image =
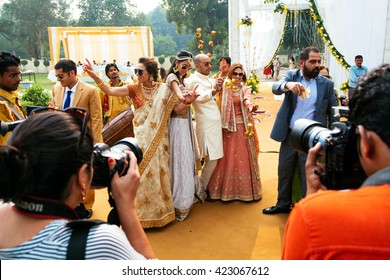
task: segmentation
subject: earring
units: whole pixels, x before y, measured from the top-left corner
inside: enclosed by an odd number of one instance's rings
[[[154,79],[151,75],[149,79],[151,81],[149,82],[154,82]]]
[[[176,64],[174,68],[173,66],[173,72],[176,73],[178,72],[178,68]]]
[[[84,202],[86,198],[86,186],[83,182],[81,195],[82,197],[81,198],[82,202]]]

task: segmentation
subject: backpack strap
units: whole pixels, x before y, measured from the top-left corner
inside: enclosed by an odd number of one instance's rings
[[[68,222],[66,226],[72,228],[72,233],[69,242],[67,250],[67,254],[66,259],[69,260],[84,260],[86,251],[86,245],[89,232],[92,227],[105,223],[105,222],[98,220],[73,220],[75,221]]]

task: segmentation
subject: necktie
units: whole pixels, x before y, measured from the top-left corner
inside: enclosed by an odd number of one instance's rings
[[[70,89],[68,92],[67,90],[67,96],[64,104],[63,109],[68,109],[66,108],[70,107],[71,96],[72,92]]]

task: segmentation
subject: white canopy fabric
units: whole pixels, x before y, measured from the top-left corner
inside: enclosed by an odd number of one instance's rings
[[[350,65],[354,65],[354,55],[361,54],[364,58],[364,63],[369,69],[384,63],[384,57],[388,4],[389,0],[377,0],[373,1],[359,0],[314,0],[324,25],[334,46],[344,57]],[[238,14],[240,19],[246,15],[250,16],[254,22],[248,33],[248,27],[239,26],[239,42],[236,46],[240,48],[238,60],[244,64],[247,70],[263,69],[272,58],[276,50],[281,37],[286,17],[285,14],[273,13],[276,4],[265,4],[260,0],[240,0],[238,7]],[[326,47],[324,62],[329,68],[337,90],[348,77],[348,71],[335,60]],[[285,0],[284,2],[290,10],[308,8],[308,0]],[[235,25],[231,22],[230,27]]]
[[[388,4],[388,0],[377,0],[373,1],[357,0],[316,0],[318,11],[323,21],[324,26],[337,50],[341,53],[350,65],[354,65],[354,57],[359,54],[363,56],[364,60],[363,64],[370,69],[384,63],[384,53]],[[330,74],[335,82],[336,90],[348,77],[348,71],[339,64],[331,54],[326,64],[329,66]]]

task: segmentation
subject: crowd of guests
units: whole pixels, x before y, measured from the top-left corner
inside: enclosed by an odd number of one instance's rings
[[[133,124],[135,137],[144,157],[139,163],[132,152],[126,152],[131,163],[126,160],[125,165],[130,166],[126,173],[119,174],[115,159],[111,158],[107,162],[112,175],[111,188],[123,231],[112,225],[94,224],[88,226],[84,258],[142,259],[155,257],[142,228],[162,227],[175,220],[182,221],[187,218],[194,203],[207,200],[222,200],[259,201],[262,197],[262,187],[258,162],[259,143],[252,113],[257,110],[246,82],[247,75],[242,64],[233,62],[226,56],[219,60],[220,72],[210,78],[212,64],[209,56],[180,51],[162,81],[158,63],[152,58],[140,57],[135,70],[136,82],[127,84],[120,80],[118,66],[114,63],[106,64],[105,73],[110,80],[107,84],[95,73],[94,64],[88,61],[82,68],[95,82],[97,87],[85,83],[77,77],[77,64],[70,60],[60,60],[54,67],[58,83],[53,89],[49,107],[36,110],[28,118],[19,101],[17,91],[20,80],[19,59],[8,53],[0,53],[1,121],[26,120],[0,138],[1,198],[5,203],[0,206],[0,241],[0,258],[22,258],[33,259],[68,258],[73,244],[73,234],[79,228],[66,220],[91,217],[94,198],[92,182],[93,172],[93,144],[102,142],[102,126],[123,110],[133,106],[134,112]],[[359,207],[351,202],[345,216],[359,223],[359,232],[369,233],[369,229],[378,226],[381,234],[373,242],[356,238],[360,246],[348,241],[348,225],[343,225],[341,221],[330,223],[340,206],[335,205],[338,201],[344,204],[350,199],[363,202],[366,193],[374,200],[379,197],[381,213],[386,213],[388,206],[383,198],[387,197],[389,160],[388,120],[383,114],[389,104],[388,92],[379,83],[388,84],[389,66],[384,65],[366,78],[350,99],[351,115],[360,136],[358,143],[362,166],[369,177],[364,186],[380,185],[382,188],[363,188],[344,196],[329,191],[334,208],[327,211],[332,214],[326,221],[319,217],[326,205],[321,195],[307,197],[295,207],[288,223],[282,258],[330,258],[334,257],[385,258],[389,255],[390,246],[384,237],[390,224],[372,217],[368,229],[355,213]],[[321,149],[319,144],[310,150],[309,156],[298,152],[291,146],[291,134],[295,121],[303,118],[317,121],[327,127],[336,121],[330,109],[337,104],[333,81],[320,74],[321,57],[318,48],[307,47],[299,55],[299,69],[292,69],[272,87],[273,94],[285,96],[276,118],[270,138],[280,142],[278,177],[278,198],[276,204],[263,210],[264,214],[290,213],[292,209],[292,188],[293,174],[298,164],[300,170],[302,198],[324,187],[319,182],[315,155]],[[314,240],[308,228],[320,233],[319,227],[327,228],[329,234]],[[338,239],[333,239],[337,234],[329,231],[345,226],[345,234]],[[298,240],[292,232],[296,232],[306,240],[305,247],[297,248]],[[342,255],[336,248],[348,243],[352,251]],[[106,250],[100,250],[100,243],[107,243]],[[14,228],[24,225],[15,235]],[[313,206],[318,199],[322,207]],[[373,211],[364,208],[365,214]],[[304,219],[311,214],[313,219]]]

